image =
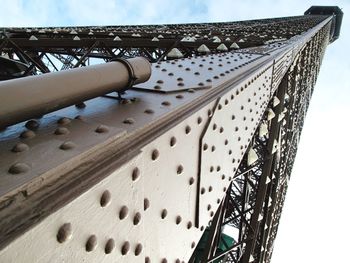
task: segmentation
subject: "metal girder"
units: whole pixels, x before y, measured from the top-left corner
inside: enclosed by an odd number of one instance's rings
[[[279,220],[304,118],[325,48],[331,37],[332,17],[314,15],[306,16],[227,23],[149,26],[4,29],[0,41],[1,54],[12,58],[24,60],[39,72],[44,73],[45,57],[55,70],[83,66],[96,57],[107,61],[116,57],[144,56],[152,62],[152,75],[148,82],[136,85],[119,100],[113,93],[71,106],[32,120],[11,126],[0,132],[0,261],[13,262],[59,262],[63,261],[106,262],[219,262],[261,263],[270,261]],[[224,226],[229,226],[233,232],[234,243],[228,244],[222,240]],[[203,254],[198,254],[203,246],[199,242],[206,231],[210,232]],[[206,52],[199,51],[200,45],[206,45]],[[225,249],[218,250],[222,241]]]
[[[28,28],[0,28],[3,37],[0,41],[1,52],[10,56],[17,55],[20,49],[27,57],[29,53],[49,55],[56,57],[66,55],[68,60],[62,61],[63,65],[56,64],[57,68],[66,69],[78,66],[83,66],[81,62],[93,58],[104,58],[109,60],[117,56],[128,58],[143,55],[152,62],[167,60],[169,52],[174,48],[179,49],[183,57],[189,57],[202,54],[235,49],[260,46],[265,44],[283,41],[293,36],[300,34],[325,19],[326,16],[311,15],[286,18],[281,18],[225,23],[166,25],[131,26],[101,27]],[[41,63],[32,59],[17,58],[20,60],[36,68],[35,74],[48,72],[47,68],[43,67]],[[123,50],[119,55],[112,52],[113,48]],[[200,51],[202,45],[206,45],[207,51]],[[79,63],[71,63],[75,58]]]

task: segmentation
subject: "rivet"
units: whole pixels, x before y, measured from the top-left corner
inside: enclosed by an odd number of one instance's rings
[[[29,149],[29,146],[27,144],[23,143],[19,142],[21,143],[17,143],[12,149],[12,152],[21,152],[25,151]]]
[[[16,174],[25,173],[29,171],[30,170],[30,166],[25,163],[17,163],[13,164],[9,169],[8,172],[12,174]]]
[[[136,166],[133,170],[132,175],[132,180],[135,181],[140,177],[140,171]]]
[[[137,212],[134,216],[133,220],[133,224],[136,225],[138,225],[140,223],[141,219],[141,213]]]
[[[75,119],[83,121],[84,119],[84,117],[80,115],[77,115],[75,118]]]
[[[95,130],[96,133],[106,133],[110,130],[109,129],[107,126],[103,125],[99,125]]]
[[[183,82],[183,78],[179,77],[178,79],[177,77],[177,81],[181,82],[182,80]]]
[[[200,124],[201,124],[202,120],[202,118],[200,117],[197,118],[197,123]]]
[[[152,151],[152,155],[151,156],[152,160],[156,160],[159,156],[159,151],[156,149]]]
[[[211,151],[214,152],[216,148],[214,145],[211,147]]]
[[[65,125],[70,123],[72,121],[68,118],[65,117],[61,118],[57,121],[58,124]]]
[[[195,246],[195,242],[192,242],[191,244],[191,248],[194,248]],[[204,227],[202,225],[201,230],[205,229],[204,228]],[[203,229],[202,229],[202,228],[203,228]]]
[[[182,82],[180,82],[176,85],[180,86],[184,86],[184,83]]]
[[[151,263],[151,261],[149,257],[146,257],[145,259],[145,263]]]
[[[167,263],[168,262],[166,258],[163,258],[161,262],[162,263]]]
[[[191,221],[190,220],[187,224],[187,229],[193,228],[192,227],[193,225]]]
[[[127,240],[126,243],[125,241],[121,249],[121,254],[124,255],[128,254],[128,253],[130,249],[130,244]]]
[[[97,245],[97,237],[95,235],[91,235],[88,239],[86,243],[85,248],[87,252],[90,252],[96,249]]]
[[[159,90],[162,88],[158,85],[156,85],[155,84],[154,89]]]
[[[75,106],[77,107],[75,108],[81,109],[86,107],[86,104],[83,102],[79,103],[78,102]]]
[[[183,95],[180,94],[175,96],[177,97],[175,98],[179,99],[183,99]]]
[[[175,262],[176,263],[181,263],[180,259],[176,259]]]
[[[123,99],[119,102],[121,102],[121,104],[125,105],[126,104],[130,104],[131,102],[131,100],[127,99]]]
[[[209,186],[208,191],[211,192],[213,188],[211,187],[213,186]]]
[[[182,173],[183,171],[183,166],[181,165],[180,164],[177,168],[177,173],[178,175]]]
[[[25,127],[31,130],[36,130],[39,126],[39,122],[35,120],[30,120],[26,122]]]
[[[161,104],[164,106],[169,106],[172,104],[168,101],[163,101]]]
[[[62,243],[68,240],[72,237],[72,228],[71,223],[64,223],[59,229],[56,237],[58,242],[61,243]]]
[[[135,120],[131,118],[127,118],[123,120],[123,123],[126,124],[132,124],[136,121]]]
[[[138,243],[135,248],[135,251],[134,252],[136,256],[140,255],[142,251],[142,247],[143,249],[142,244]]]
[[[198,85],[199,86],[204,86],[204,83],[203,82],[199,82]]]
[[[165,82],[162,80],[157,80],[157,83],[162,84]]]
[[[167,210],[165,209],[163,209],[161,213],[161,218],[164,219],[167,215]]]
[[[201,194],[203,195],[205,192],[205,188],[201,188]]]
[[[119,212],[119,219],[121,220],[125,219],[128,215],[128,211],[129,211],[127,206],[122,206],[122,207]]]
[[[188,89],[187,91],[190,93],[194,93],[196,91],[193,89]]]
[[[192,185],[194,182],[194,178],[192,176],[189,180],[189,184]]]
[[[150,204],[150,203],[149,199],[145,198],[144,201],[144,211],[145,211],[149,208]]]
[[[211,218],[212,217],[214,216],[214,212],[212,210],[210,213]]]
[[[63,144],[61,144],[59,148],[63,150],[69,150],[74,148],[75,146],[75,144],[74,143],[70,141],[68,141],[64,142]]]
[[[151,109],[146,109],[144,112],[148,114],[152,114],[155,112]]]
[[[102,195],[100,199],[100,205],[103,207],[105,207],[110,204],[111,200],[111,193],[107,190],[105,190]]]
[[[206,144],[203,145],[203,150],[206,151],[208,149],[208,145]]]
[[[185,133],[188,134],[191,132],[191,127],[187,125],[185,129]]]
[[[180,224],[182,220],[181,216],[177,216],[176,219],[176,224]]]
[[[63,127],[59,127],[55,130],[54,134],[58,135],[62,135],[70,133],[69,132],[69,130],[67,128]]]
[[[211,206],[212,205],[208,204],[207,209],[208,211],[211,210]]]
[[[27,131],[23,131],[20,135],[21,138],[25,139],[29,139],[35,137],[35,133],[34,132],[30,130],[25,130]]]
[[[171,147],[175,146],[176,142],[176,138],[175,137],[171,137],[170,141],[170,145]]]

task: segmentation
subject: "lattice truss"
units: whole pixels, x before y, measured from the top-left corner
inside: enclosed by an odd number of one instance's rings
[[[187,57],[203,54],[221,52],[243,48],[259,46],[270,43],[286,40],[293,36],[298,35],[320,22],[324,16],[315,16],[309,17],[300,16],[296,17],[268,19],[228,23],[186,24],[168,25],[128,26],[86,27],[38,28],[0,28],[0,56],[17,60],[23,63],[25,67],[16,77],[62,70],[109,61],[113,59],[121,57],[125,58],[139,56],[143,56],[153,62],[176,58]]]
[[[218,262],[255,263],[270,262],[273,246],[305,116],[320,67],[321,61],[330,37],[331,21],[327,16],[312,15],[295,17],[224,23],[169,25],[48,28],[12,28],[0,29],[0,54],[2,60],[16,61],[22,65],[21,71],[4,71],[0,77],[4,79],[34,75],[90,65],[115,59],[142,56],[153,62],[151,80],[127,91],[123,100],[111,94],[50,114],[42,119],[28,121],[25,126],[18,124],[4,131],[0,154],[1,179],[5,184],[0,190],[0,258],[12,260],[12,254],[31,240],[35,240],[32,246],[45,247],[45,255],[56,255],[53,260],[71,253],[71,259],[91,261],[111,262],[111,255],[121,262]],[[225,228],[232,229],[234,244],[226,244],[222,234]],[[55,181],[45,184],[38,175],[55,173]],[[47,166],[40,158],[32,160],[32,156],[39,156],[44,152],[52,156]],[[119,218],[117,235],[114,227],[117,207]],[[208,232],[207,239],[197,244],[204,232]],[[13,180],[14,176],[21,179],[24,187]],[[107,226],[91,228],[101,223]],[[79,212],[85,209],[88,217]],[[225,249],[218,250],[223,242]]]

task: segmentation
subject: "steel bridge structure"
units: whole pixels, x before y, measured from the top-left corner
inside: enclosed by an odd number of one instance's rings
[[[128,26],[25,28],[0,28],[0,262],[182,262],[201,263],[218,262],[255,263],[270,262],[274,243],[302,128],[326,47],[339,37],[343,12],[337,7],[313,6],[301,16],[220,23]]]

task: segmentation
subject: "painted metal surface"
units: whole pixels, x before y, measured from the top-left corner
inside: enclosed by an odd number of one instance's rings
[[[148,61],[143,58],[135,58],[127,60],[122,60],[67,71],[63,71],[44,75],[31,76],[31,78],[10,80],[0,82],[0,121],[0,128],[5,128],[16,123],[52,112],[84,101],[114,91],[124,92],[126,88],[138,83],[147,81],[151,74],[151,67]],[[19,103],[18,95],[22,96],[21,102]]]
[[[52,113],[41,118],[12,126],[0,132],[0,261],[9,262],[163,262],[193,262],[191,257],[204,230],[219,218],[231,220],[239,230],[238,242],[224,254],[237,253],[238,257],[230,257],[231,262],[251,262],[270,258],[284,194],[286,180],[267,173],[264,182],[267,194],[260,198],[254,196],[258,192],[260,168],[264,165],[267,139],[271,134],[271,121],[299,128],[302,117],[311,92],[306,92],[306,99],[287,88],[286,92],[292,97],[293,107],[284,112],[285,101],[279,96],[279,106],[275,98],[282,79],[289,75],[294,81],[297,76],[291,74],[290,66],[301,58],[308,57],[302,62],[307,64],[314,47],[318,58],[322,57],[323,48],[328,42],[330,18],[316,16],[312,18],[300,17],[281,20],[279,34],[294,36],[298,31],[300,35],[258,47],[214,54],[191,57],[197,47],[187,38],[184,46],[193,50],[187,53],[188,58],[167,61],[153,64],[150,80],[127,91],[122,100],[112,93]],[[272,155],[283,163],[283,169],[290,166],[289,154],[283,155],[287,150],[281,134],[287,134],[288,129],[274,132],[277,138],[271,137]],[[62,31],[55,29],[42,29],[41,34],[48,36],[56,31],[64,37],[77,37],[79,30]],[[257,246],[249,243],[251,229],[268,233]],[[271,116],[274,106],[280,107],[288,120],[296,120],[284,124],[279,115]],[[254,24],[248,22],[247,35],[240,31],[243,39],[252,41]],[[228,206],[220,206],[220,216],[214,216],[223,198],[232,194],[231,198],[225,199]],[[216,255],[212,245],[206,260],[211,263]],[[132,27],[134,39],[147,37]],[[243,201],[241,207],[232,193],[234,186],[239,190],[235,194]],[[229,32],[236,24],[227,24],[221,32]],[[276,20],[264,21],[265,29],[275,24]],[[164,27],[164,32],[157,33],[158,40],[163,38],[169,28]],[[277,185],[278,195],[273,196],[272,185]],[[163,60],[170,49],[157,55]],[[35,59],[31,58],[36,68],[43,66]],[[187,26],[175,26],[173,33]],[[84,65],[86,54],[77,62]],[[256,155],[254,163],[250,154],[253,149]],[[261,210],[261,205],[275,209]],[[249,245],[249,255],[242,256]],[[296,142],[297,136],[291,135],[291,141]],[[204,25],[202,35],[210,25]],[[311,70],[317,75],[317,66]],[[29,28],[25,34],[34,33]],[[114,41],[120,42],[114,33]],[[294,25],[288,29],[283,25]],[[268,36],[269,41],[277,38]],[[191,24],[191,31],[197,27]],[[125,37],[118,33],[120,40]]]

